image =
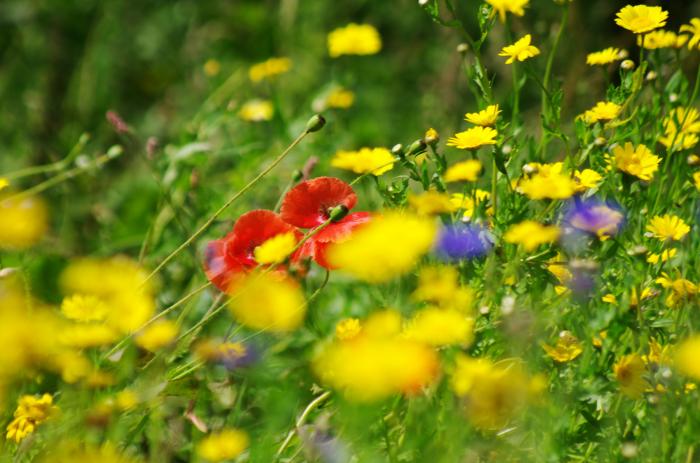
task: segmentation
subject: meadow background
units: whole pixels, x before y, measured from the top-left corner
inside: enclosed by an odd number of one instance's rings
[[[118,145],[124,153],[99,168],[90,168],[42,193],[50,212],[50,232],[32,251],[3,253],[2,268],[21,268],[29,291],[43,303],[59,305],[62,298],[58,276],[73,257],[128,255],[152,269],[298,135],[330,89],[341,85],[356,94],[351,108],[322,111],[328,125],[302,142],[274,171],[224,213],[205,234],[160,273],[157,283],[157,305],[164,308],[207,281],[202,269],[204,244],[228,232],[234,219],[250,209],[273,208],[299,169],[316,156],[313,176],[332,175],[350,181],[354,176],[329,166],[334,152],[369,146],[409,145],[434,126],[445,139],[462,128],[464,113],[481,109],[469,88],[460,30],[438,25],[416,1],[307,0],[251,1],[3,0],[0,11],[0,174],[59,161],[70,154],[78,166]],[[279,340],[262,336],[256,347],[265,359],[243,372],[212,368],[187,371],[189,344],[167,355],[170,362],[154,363],[134,348],[110,395],[127,386],[144,391],[144,403],[112,419],[111,426],[85,425],[82,407],[98,403],[93,392],[68,391],[62,413],[69,424],[47,424],[46,442],[58,441],[70,431],[86,442],[112,441],[149,461],[198,461],[194,447],[203,435],[196,421],[203,420],[213,429],[228,425],[244,428],[251,434],[251,453],[241,461],[270,462],[297,416],[320,393],[306,365],[310,343],[333,333],[336,322],[346,316],[363,317],[374,307],[388,306],[409,296],[401,282],[370,290],[341,276],[314,299],[303,333]],[[623,461],[627,443],[637,441],[639,461],[700,461],[693,450],[700,427],[696,396],[655,411],[612,396],[588,350],[578,370],[563,369],[553,403],[505,438],[466,427],[456,407],[439,402],[448,396],[405,404],[396,399],[375,407],[336,400],[336,417],[320,415],[321,421],[341,418],[345,437],[361,462],[552,461]],[[613,17],[626,2],[605,0],[572,1],[567,26],[553,63],[553,76],[561,83],[563,132],[574,133],[574,118],[605,97],[606,74],[585,64],[587,54],[613,45],[637,53],[634,35],[614,24]],[[547,318],[559,307],[552,304],[533,321],[525,318],[482,326],[481,337],[491,337],[499,352],[525,356],[534,371],[551,372],[553,367],[536,343],[540,334],[553,341],[558,325]],[[352,22],[373,24],[384,42],[380,54],[329,58],[326,40],[329,31]],[[562,6],[550,0],[533,0],[525,16],[512,23],[515,38],[531,32],[546,56],[561,20]],[[512,69],[497,54],[508,41],[497,24],[480,51],[492,77],[495,101],[509,101]],[[530,80],[522,89],[520,108],[523,134],[540,136],[541,89]],[[277,55],[291,58],[292,70],[271,82],[252,83],[248,76],[249,66]],[[669,13],[668,29],[674,30],[700,14],[700,1],[658,1]],[[238,117],[242,104],[253,98],[271,99],[276,110],[271,121],[255,124]],[[346,450],[306,452],[296,439],[280,461],[345,461]],[[10,393],[0,413],[2,427],[10,420],[20,394],[40,394],[59,381],[46,377]],[[184,327],[194,326],[205,315],[218,293],[208,289],[204,296],[187,303],[177,320]],[[368,178],[354,186],[359,198],[358,210],[377,210],[385,203]],[[456,13],[467,29],[478,31],[477,14],[482,2],[458,0]],[[1,461],[30,461],[39,451],[3,444]],[[203,329],[213,337],[231,332],[231,317],[224,313]],[[525,304],[534,310],[547,279],[540,274]],[[611,320],[620,315],[610,311],[603,314],[587,312],[567,318],[584,324],[595,317]],[[681,66],[691,86],[700,57],[696,51]],[[12,186],[24,190],[55,175],[47,173],[21,179]],[[325,276],[317,268],[308,275],[310,289],[321,285]],[[563,157],[554,141],[546,157],[553,162]],[[598,417],[602,401],[616,411]],[[669,432],[668,418],[685,422]],[[608,77],[613,85],[620,82],[616,67]],[[698,278],[697,259],[687,272]],[[541,73],[546,61],[542,59],[532,65]],[[531,332],[520,331],[519,322],[533,327]],[[596,304],[580,303],[584,310],[594,310]],[[696,238],[689,253],[699,250]]]

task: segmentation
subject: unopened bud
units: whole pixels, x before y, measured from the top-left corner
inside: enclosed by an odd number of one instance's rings
[[[347,206],[343,205],[339,205],[334,207],[333,207],[328,211],[329,217],[332,222],[337,222],[341,220],[348,214],[349,210]]]
[[[537,172],[537,167],[532,164],[528,163],[528,164],[523,165],[522,170],[524,174],[533,174]]]
[[[427,144],[421,139],[418,140],[414,141],[410,146],[407,153],[409,155],[417,154],[422,152],[425,151]]]
[[[645,79],[648,81],[652,81],[656,79],[657,75],[657,74],[654,70],[650,71],[646,74]]]
[[[432,145],[436,144],[439,140],[439,134],[435,129],[431,128],[426,131],[426,132],[423,139],[426,144],[428,145]]]
[[[306,133],[312,133],[321,130],[324,126],[326,122],[325,118],[318,113],[310,118],[306,125]]]
[[[460,43],[457,47],[456,49],[458,53],[462,54],[466,54],[469,50],[469,45],[465,43]]]
[[[395,156],[403,157],[405,153],[403,145],[399,143],[396,143],[391,149],[392,154],[397,155]]]
[[[672,103],[676,102],[678,99],[678,94],[674,93],[671,93],[669,96],[669,101]]]
[[[122,146],[118,145],[114,145],[108,149],[107,154],[106,152],[107,157],[111,159],[115,158],[119,156],[123,153],[123,149]]]
[[[629,52],[625,49],[621,49],[623,50],[620,50],[617,56],[620,59],[624,60],[624,59],[628,58],[629,54]]]
[[[687,161],[688,165],[692,166],[696,166],[700,165],[700,156],[694,154],[690,154],[687,158]]]
[[[299,182],[303,177],[303,173],[301,170],[297,169],[295,169],[292,173],[292,180],[295,182]]]
[[[603,137],[600,136],[595,138],[594,143],[597,146],[603,146],[606,144],[607,140]]]
[[[621,67],[624,70],[631,70],[635,68],[635,62],[629,59],[627,59],[623,61],[622,60]]]

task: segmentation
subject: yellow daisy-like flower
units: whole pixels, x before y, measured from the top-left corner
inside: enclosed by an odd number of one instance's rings
[[[598,102],[592,109],[585,111],[581,117],[588,125],[601,121],[606,121],[614,119],[618,117],[623,107],[612,102]]]
[[[540,50],[531,44],[531,35],[527,34],[513,44],[505,47],[502,50],[499,54],[499,56],[508,57],[505,64],[511,64],[516,60],[521,62],[540,54]]]
[[[451,195],[451,200],[452,202],[458,210],[463,210],[463,218],[469,219],[474,215],[474,211],[477,206],[484,201],[490,199],[490,192],[476,188],[473,195],[469,194],[465,195],[460,193],[455,193]],[[489,214],[493,213],[491,208],[486,211]]]
[[[94,295],[73,294],[75,295],[64,298],[61,304],[61,311],[66,318],[82,322],[99,321],[105,320],[110,310],[108,304],[102,299]]]
[[[140,347],[150,352],[154,352],[169,345],[174,341],[178,334],[179,329],[177,324],[173,321],[169,320],[158,320],[147,327],[135,336],[135,343]]]
[[[357,151],[338,151],[331,161],[331,166],[352,171],[358,174],[370,173],[373,175],[378,176],[392,169],[395,161],[394,157],[388,149],[384,148],[362,148]]]
[[[521,244],[526,251],[532,251],[542,244],[554,242],[558,239],[561,230],[556,226],[546,226],[531,220],[526,220],[518,224],[511,226],[504,235],[504,240],[509,243],[517,244]]]
[[[700,114],[697,109],[680,107],[673,109],[664,120],[664,136],[659,138],[659,142],[668,148],[673,150],[682,149],[689,149],[695,146],[699,140],[698,133],[700,133]]]
[[[657,170],[660,162],[660,158],[652,153],[645,145],[641,144],[636,147],[630,142],[626,142],[624,146],[617,145],[613,150],[614,160],[616,167],[620,170],[645,181],[650,181]]]
[[[483,126],[485,127],[492,126],[497,122],[498,116],[501,112],[498,103],[494,105],[489,105],[484,109],[478,112],[465,114],[465,121],[473,124],[479,126]]]
[[[501,22],[505,22],[507,12],[511,13],[517,16],[524,16],[524,8],[528,6],[530,0],[486,0],[486,3],[492,6],[494,12],[498,14]]]
[[[456,209],[448,194],[439,192],[434,190],[430,190],[418,195],[409,194],[408,199],[409,204],[414,211],[419,215],[434,215],[453,212]]]
[[[71,347],[79,348],[79,349],[103,346],[111,344],[119,338],[119,334],[112,328],[106,324],[98,323],[74,323],[65,327],[60,334],[59,338],[62,344]]]
[[[337,322],[335,330],[335,335],[338,340],[348,340],[356,338],[360,334],[362,327],[359,319],[355,318],[347,318]]]
[[[451,309],[443,309],[435,307],[430,307],[419,311],[408,321],[403,333],[406,338],[412,340],[436,347],[454,345],[468,346],[473,341],[473,333],[474,319],[457,310]]]
[[[423,139],[425,143],[429,145],[434,144],[438,142],[440,137],[438,132],[433,128],[429,128],[425,133]]]
[[[256,261],[261,264],[277,264],[281,263],[293,252],[297,242],[294,232],[289,232],[287,233],[279,234],[269,239],[254,249],[254,256]]]
[[[656,264],[659,262],[666,262],[677,254],[677,249],[673,248],[662,251],[660,254],[654,253],[648,253],[646,261],[652,264]]]
[[[21,396],[18,402],[18,406],[14,413],[14,419],[8,424],[7,428],[6,439],[13,440],[17,443],[21,441],[35,430],[37,426],[49,419],[51,415],[55,413],[57,409],[53,404],[53,397],[49,394],[45,394],[40,397],[29,395]]]
[[[447,146],[453,146],[462,149],[467,149],[472,150],[487,145],[492,145],[496,144],[496,137],[498,136],[498,132],[494,128],[477,126],[456,134],[447,140]]]
[[[283,57],[275,57],[254,65],[249,68],[249,77],[252,82],[257,82],[274,77],[281,74],[287,73],[292,68],[292,62],[289,58]]]
[[[343,55],[372,55],[377,53],[381,50],[382,44],[381,38],[377,30],[374,26],[367,24],[359,24],[351,23],[344,27],[338,28],[328,34],[327,41],[329,54],[333,59]]]
[[[615,21],[618,25],[636,34],[642,34],[665,26],[669,13],[658,6],[636,5],[627,5],[617,13]]]
[[[361,280],[376,283],[388,281],[411,270],[416,264],[419,258],[429,251],[433,244],[437,231],[436,225],[432,219],[396,212],[389,212],[379,216],[355,231],[347,241],[329,246],[328,257],[330,263]]]
[[[681,25],[680,30],[681,33],[689,33],[688,48],[691,49],[696,48],[700,43],[700,18],[693,18],[690,20],[690,24]]]
[[[233,459],[242,453],[249,445],[249,437],[244,431],[232,428],[230,429],[224,429],[210,434],[197,444],[197,452],[200,457],[211,462],[219,462]]]
[[[690,227],[680,218],[674,215],[666,214],[667,215],[653,217],[650,223],[646,228],[655,238],[665,241],[668,240],[680,240],[690,231]]]
[[[444,180],[448,183],[462,181],[476,182],[482,169],[482,164],[479,160],[472,159],[457,163],[447,169],[444,175]]]
[[[617,305],[618,301],[615,295],[611,293],[609,293],[601,297],[602,302],[609,303],[607,304]]]
[[[245,121],[254,122],[270,121],[274,113],[274,108],[271,101],[254,99],[247,102],[242,106],[239,112],[239,117]]]
[[[595,188],[601,183],[602,177],[599,173],[594,170],[590,169],[584,169],[581,171],[575,171],[574,176],[574,180],[576,184],[575,189],[577,193],[580,193],[590,189]]]
[[[665,300],[665,304],[670,308],[674,307],[683,300],[698,293],[698,285],[684,278],[673,279],[666,273],[662,272],[661,276],[655,280],[655,283],[659,284],[665,289],[671,290],[669,295]]]
[[[579,340],[569,331],[562,331],[559,335],[555,346],[544,344],[542,346],[548,356],[557,362],[562,363],[571,361],[578,357],[583,352],[583,348]]]
[[[586,63],[591,66],[600,65],[607,65],[622,59],[621,52],[620,48],[610,47],[603,50],[596,52],[591,53],[587,55]]]
[[[673,31],[663,30],[656,30],[646,34],[637,36],[637,44],[642,47],[648,49],[677,48],[682,48],[688,40],[688,36],[675,34]]]
[[[532,199],[565,199],[571,197],[576,190],[576,183],[567,175],[562,173],[563,167],[563,163],[560,162],[551,164],[536,164],[532,165],[536,168],[536,173],[528,177],[521,179],[518,184],[518,191]]]
[[[355,98],[355,94],[351,91],[341,87],[333,89],[326,98],[325,105],[328,108],[341,109],[345,109],[349,108],[354,104]]]
[[[614,366],[613,371],[623,393],[628,396],[635,399],[640,398],[649,385],[643,377],[646,372],[646,368],[643,360],[639,354],[630,354],[622,357]]]

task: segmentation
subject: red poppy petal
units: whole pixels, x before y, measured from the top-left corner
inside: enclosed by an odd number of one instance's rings
[[[335,242],[341,242],[347,239],[354,229],[370,221],[372,215],[368,212],[358,212],[356,213],[351,213],[336,223],[332,223],[318,232],[313,238],[317,241],[326,243]]]
[[[282,220],[278,214],[268,210],[254,210],[240,216],[233,228],[232,232],[225,238],[228,241],[227,254],[233,258],[251,260],[254,265],[253,254],[255,248],[274,236],[284,233],[294,232],[298,241],[302,234],[292,226]]]
[[[224,239],[212,241],[208,244],[205,251],[205,260],[204,265],[207,278],[216,286],[223,291],[227,289],[231,278],[234,274],[244,269],[244,265],[234,259],[227,258],[226,251],[226,242]]]
[[[281,206],[281,218],[288,223],[301,228],[312,228],[320,225],[328,219],[328,210],[342,204],[350,210],[356,205],[357,198],[351,186],[339,179],[331,177],[319,177],[298,184],[286,194]]]

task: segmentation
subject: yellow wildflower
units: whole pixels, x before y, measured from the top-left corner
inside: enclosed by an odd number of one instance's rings
[[[10,185],[10,183],[8,179],[3,177],[0,177],[0,191],[6,188]]]
[[[463,215],[464,219],[470,219],[474,214],[475,208],[484,201],[490,199],[490,192],[476,188],[473,195],[466,195],[459,193],[455,193],[451,195],[451,200],[458,210],[464,210]],[[492,213],[492,208],[486,210],[487,214]]]
[[[583,351],[582,345],[576,337],[569,331],[562,331],[560,334],[554,347],[544,344],[542,346],[548,356],[554,360],[554,361],[562,363],[571,361],[578,357]]]
[[[562,256],[558,254],[548,261],[547,270],[554,275],[560,285],[555,286],[555,290],[558,294],[562,294],[568,291],[567,284],[572,280],[573,276],[566,264],[566,262],[562,261]]]
[[[447,146],[453,146],[462,149],[468,149],[473,150],[485,145],[493,145],[497,143],[495,139],[498,135],[498,132],[494,128],[477,126],[456,134],[448,139]]]
[[[637,44],[647,49],[676,48],[682,48],[688,39],[688,37],[684,35],[678,35],[672,31],[664,30],[656,30],[646,34],[637,36]]]
[[[245,451],[249,445],[249,437],[244,431],[232,428],[227,428],[210,434],[199,442],[197,446],[197,454],[202,458],[210,462],[219,462],[233,459]]]
[[[230,294],[231,298],[228,304],[230,311],[241,324],[256,329],[278,332],[292,331],[302,323],[306,312],[306,301],[300,287],[294,280],[279,273],[260,271],[254,271],[250,273],[237,276],[231,283]]]
[[[659,254],[655,253],[648,253],[646,261],[652,264],[656,264],[659,262],[666,262],[677,254],[677,249],[673,248],[671,249],[667,249],[663,251]]]
[[[331,264],[364,281],[377,283],[387,281],[411,270],[421,256],[429,251],[432,246],[437,232],[435,224],[432,220],[408,214],[396,212],[389,212],[376,217],[366,225],[356,230],[347,241],[329,246],[328,257]]]
[[[438,142],[440,137],[438,132],[433,128],[429,128],[425,133],[423,139],[427,145],[432,145]]]
[[[574,171],[575,191],[578,193],[580,193],[590,189],[596,188],[600,184],[602,177],[599,173],[594,170],[590,169],[584,169],[580,171],[578,170]]]
[[[7,429],[6,439],[13,440],[18,443],[34,431],[37,427],[48,419],[58,410],[53,404],[53,397],[49,394],[44,394],[40,398],[32,395],[25,395],[21,397],[18,402],[18,406],[14,413],[14,419],[8,424]]]
[[[338,340],[348,340],[352,339],[356,337],[361,333],[362,327],[359,319],[355,318],[347,318],[339,321],[336,325],[335,331],[335,335]]]
[[[658,6],[636,5],[627,5],[617,12],[615,21],[618,25],[637,34],[646,33],[658,28],[665,26],[669,13]]]
[[[664,136],[659,138],[659,142],[671,150],[685,149],[689,149],[695,146],[699,140],[698,133],[700,133],[700,113],[694,108],[686,108],[680,107],[673,109],[664,120]]]
[[[610,47],[603,50],[596,52],[591,53],[587,55],[587,59],[586,61],[588,65],[607,65],[614,62],[622,59],[619,48]]]
[[[362,334],[368,337],[375,338],[388,338],[400,335],[402,321],[400,313],[394,309],[388,308],[382,310],[376,311],[369,315],[362,324]]]
[[[632,288],[630,296],[630,301],[629,303],[631,308],[636,308],[639,304],[639,299],[636,288]],[[647,287],[642,288],[641,295],[641,300],[645,300],[655,295],[651,288]]]
[[[256,261],[260,264],[278,264],[283,262],[294,250],[297,244],[297,239],[294,232],[289,232],[276,235],[254,249],[254,256]]]
[[[645,145],[641,144],[636,147],[630,142],[626,142],[624,147],[619,145],[614,147],[613,152],[615,164],[618,169],[642,180],[647,181],[652,180],[654,174],[658,169],[660,158],[652,153]]]
[[[283,57],[275,57],[249,67],[249,77],[251,81],[256,83],[266,79],[268,79],[287,72],[292,68],[292,62],[289,58]]]
[[[597,103],[592,109],[585,111],[581,117],[588,125],[601,121],[606,121],[614,119],[618,117],[623,107],[612,102],[607,102],[603,101]]]
[[[482,163],[478,160],[474,159],[470,159],[455,164],[447,169],[444,175],[444,180],[448,183],[462,181],[476,182],[482,169]]]
[[[601,298],[602,301],[608,303],[608,304],[617,305],[618,301],[615,295],[611,293],[608,293]]]
[[[93,463],[97,462],[102,463],[141,463],[142,460],[130,457],[124,454],[119,453],[111,443],[107,442],[100,447],[89,445],[75,441],[62,439],[60,446],[49,449],[39,461],[41,463]]]
[[[475,113],[469,113],[465,114],[465,121],[473,124],[478,126],[482,126],[486,127],[495,125],[498,118],[498,116],[501,112],[498,104],[496,104],[487,106],[485,109]]]
[[[448,194],[439,192],[434,190],[430,190],[417,195],[413,194],[409,194],[408,199],[409,204],[414,211],[419,215],[434,215],[453,212],[456,209]]]
[[[599,332],[598,336],[594,336],[592,342],[593,346],[597,348],[601,348],[605,339],[607,339],[607,331],[605,330],[600,332]]]
[[[403,334],[408,339],[434,346],[460,345],[465,347],[472,343],[473,337],[473,328],[474,322],[473,318],[467,316],[462,312],[452,309],[443,309],[435,307],[430,307],[418,311],[408,322]]]
[[[540,50],[531,44],[531,35],[527,34],[513,44],[505,47],[502,50],[499,54],[499,56],[508,57],[505,64],[510,64],[517,60],[521,62],[540,54]]]
[[[221,69],[221,64],[218,60],[214,59],[208,59],[203,66],[204,73],[209,77],[213,77],[219,74]]]
[[[331,161],[331,166],[346,170],[350,170],[358,174],[370,173],[376,176],[378,176],[392,169],[395,161],[394,157],[388,149],[384,148],[362,148],[357,151],[338,151]]]
[[[520,244],[528,252],[535,250],[539,245],[554,242],[559,238],[560,231],[557,226],[546,226],[534,221],[526,220],[510,227],[504,235],[504,240],[509,243]]]
[[[171,344],[175,339],[178,333],[179,329],[177,324],[170,320],[158,320],[148,326],[139,333],[135,338],[135,343],[140,347],[150,352],[154,352]]]
[[[245,121],[254,122],[268,121],[271,120],[274,113],[274,109],[272,101],[255,99],[246,102],[241,108],[239,112],[239,117]]]
[[[459,275],[456,268],[449,266],[426,266],[421,269],[418,276],[418,286],[411,296],[413,300],[432,303],[442,308],[449,308],[465,312],[470,309],[473,299],[473,291],[468,287],[460,286],[459,281]]]
[[[683,300],[698,293],[698,286],[689,280],[683,278],[673,279],[667,274],[662,272],[661,276],[654,281],[666,289],[670,289],[671,291],[665,301],[666,305],[669,307],[674,307]]]
[[[646,365],[652,366],[665,365],[671,365],[672,361],[670,354],[670,346],[666,345],[662,346],[656,339],[652,338],[649,341],[649,353],[641,356]]]
[[[693,178],[695,185],[698,190],[700,190],[700,171],[693,173]]]
[[[691,49],[696,48],[700,43],[700,18],[693,18],[690,20],[690,24],[681,25],[680,30],[681,34],[685,32],[690,33],[690,36],[688,42],[688,48]]]
[[[105,301],[94,295],[76,294],[64,298],[61,304],[61,311],[66,318],[77,321],[83,322],[98,321],[102,321],[106,319],[109,313],[109,308]]]
[[[382,44],[381,38],[376,28],[368,24],[357,24],[351,23],[344,27],[338,28],[329,33],[327,38],[329,54],[332,58],[336,58],[342,55],[370,55],[378,53],[381,50]]]
[[[355,98],[355,94],[351,91],[341,87],[337,87],[332,90],[327,96],[325,101],[325,105],[327,108],[344,109],[350,108],[354,104]]]
[[[47,207],[41,199],[36,197],[13,197],[13,193],[7,194],[0,193],[0,249],[13,250],[25,249],[38,243],[47,232],[49,216]]]
[[[643,393],[647,388],[648,384],[644,377],[646,370],[645,364],[640,355],[636,354],[629,354],[620,358],[613,368],[616,380],[617,380],[623,393],[631,398],[636,399],[641,397]]]
[[[698,358],[700,358],[700,336],[696,335],[686,339],[678,345],[675,353],[674,364],[679,371],[683,374],[697,380],[700,380],[700,362],[698,362]]]
[[[576,188],[576,184],[569,176],[562,173],[563,167],[563,163],[560,162],[551,164],[538,164],[534,165],[536,172],[529,177],[521,179],[518,185],[518,190],[532,199],[564,199],[568,198],[574,194]]]
[[[74,323],[64,328],[60,334],[60,340],[64,345],[81,349],[84,348],[97,347],[111,344],[119,338],[119,334],[111,327],[105,324],[91,323]]]
[[[671,240],[679,241],[690,231],[690,227],[684,222],[682,218],[669,214],[662,216],[656,216],[652,218],[650,223],[646,228],[654,237],[662,241]]]
[[[530,0],[486,0],[487,3],[492,6],[494,13],[498,13],[501,22],[505,22],[507,12],[511,13],[517,16],[524,16],[524,8],[528,6]]]
[[[135,408],[139,404],[140,400],[139,396],[131,389],[124,389],[116,394],[114,398],[114,403],[120,410],[125,411]]]

